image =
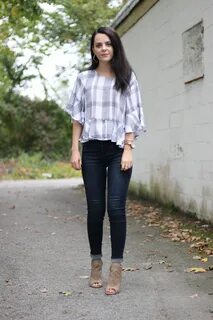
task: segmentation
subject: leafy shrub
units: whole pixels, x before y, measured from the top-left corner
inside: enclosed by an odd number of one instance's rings
[[[70,150],[70,119],[60,107],[53,101],[43,100],[45,101],[34,100],[14,94],[9,101],[1,101],[0,110],[0,158],[7,158],[13,156],[18,156],[21,152],[25,152],[31,154],[38,152],[42,153],[43,157],[47,159],[68,159]]]

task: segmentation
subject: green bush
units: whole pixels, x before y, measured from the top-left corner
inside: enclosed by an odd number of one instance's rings
[[[53,101],[43,100],[45,101],[34,100],[14,94],[8,101],[1,101],[0,104],[0,157],[1,159],[5,158],[16,157],[23,152],[30,154],[40,152],[45,159],[68,159],[70,150],[70,119],[60,107]]]

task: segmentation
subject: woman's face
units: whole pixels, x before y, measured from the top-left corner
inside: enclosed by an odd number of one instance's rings
[[[113,55],[113,48],[110,38],[105,34],[99,33],[95,35],[94,41],[93,52],[96,56],[99,61],[102,62],[108,62],[112,59]]]

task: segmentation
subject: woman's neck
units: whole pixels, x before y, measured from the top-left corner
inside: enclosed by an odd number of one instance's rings
[[[111,77],[114,76],[114,73],[112,69],[110,64],[108,63],[103,63],[99,62],[99,64],[97,68],[96,69],[96,70],[99,74]]]

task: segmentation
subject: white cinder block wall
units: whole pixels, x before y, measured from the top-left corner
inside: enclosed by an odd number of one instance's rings
[[[140,182],[146,186],[151,193],[155,193],[162,201],[171,202],[183,210],[194,212],[200,217],[213,222],[213,0],[202,1],[198,0],[161,0],[144,15],[128,32],[123,35],[122,39],[128,58],[138,77],[143,95],[144,109],[147,128],[147,133],[138,139],[134,153],[134,162],[133,181]],[[203,18],[204,34],[204,78],[184,85],[183,70],[183,60],[182,33],[200,21]]]

